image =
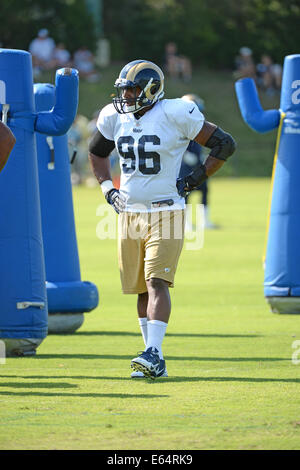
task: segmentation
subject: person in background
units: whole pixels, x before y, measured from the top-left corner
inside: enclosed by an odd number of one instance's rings
[[[280,91],[281,90],[282,78],[283,69],[281,65],[277,63],[276,63],[272,65],[272,72],[273,76],[274,84],[276,91]]]
[[[92,117],[89,121],[88,125],[88,129],[90,136],[91,137],[92,137],[94,133],[97,129],[97,122],[99,114],[101,110],[101,108],[94,111]]]
[[[2,171],[14,146],[16,141],[14,134],[11,131],[7,125],[0,121],[0,172]]]
[[[119,155],[115,148],[113,149],[109,156],[110,163],[111,169],[112,180],[114,185],[118,190],[120,186],[120,174]],[[91,119],[88,123],[89,141],[90,142],[93,137],[94,134],[97,130],[97,123],[99,114],[101,110],[101,108],[94,111],[94,112]]]
[[[252,55],[252,51],[250,48],[246,47],[242,47],[239,51],[239,55],[236,57],[235,62],[235,69],[234,74],[233,74],[235,79],[239,79],[249,77],[255,79],[256,79],[256,70],[254,61]]]
[[[191,173],[199,164],[205,164],[205,156],[202,147],[195,141],[190,141],[189,145],[185,153],[184,153],[180,171],[180,177],[185,177]],[[202,198],[201,202],[204,206],[205,228],[210,229],[214,229],[219,227],[211,221],[210,217],[208,201],[208,180],[205,180],[201,185],[193,190],[202,193]],[[198,95],[194,94],[187,94],[181,97],[183,100],[195,103],[200,111],[203,112],[205,108],[204,102]],[[190,219],[192,214],[187,213],[186,228],[187,231],[194,230]],[[188,204],[189,198],[189,194],[186,198],[186,204]]]
[[[29,51],[32,55],[33,70],[34,76],[38,76],[42,71],[51,69],[55,67],[55,62],[53,56],[55,48],[55,41],[50,37],[47,28],[42,28],[44,29],[39,30],[38,34],[36,38],[32,40],[29,46]]]
[[[75,119],[67,134],[68,138],[69,151],[71,156],[71,160],[72,164],[71,169],[71,180],[73,185],[81,184],[89,171],[88,164],[88,140],[90,136],[88,127],[89,121],[84,115],[78,114]],[[72,163],[72,156],[74,156],[74,160]]]
[[[182,78],[183,81],[188,82],[192,79],[192,65],[190,59],[182,55],[178,55],[177,50],[177,46],[174,42],[170,42],[166,44],[165,51],[165,62],[166,70],[168,74],[171,78]]]
[[[71,56],[70,52],[67,50],[64,43],[59,43],[56,47],[53,54],[53,59],[55,63],[55,67],[72,67],[72,63]]]
[[[257,83],[258,87],[270,94],[273,92],[273,88],[272,65],[272,60],[270,56],[265,54],[263,54],[261,58],[261,62],[256,66],[257,76]]]
[[[256,66],[257,74],[257,85],[269,95],[272,96],[276,91],[280,90],[281,86],[282,67],[278,64],[274,64],[271,57],[267,54],[263,54],[261,58],[261,62]]]
[[[98,81],[100,77],[95,68],[94,55],[86,46],[81,46],[74,54],[74,66],[79,72],[80,77],[85,78],[88,82],[93,83]]]

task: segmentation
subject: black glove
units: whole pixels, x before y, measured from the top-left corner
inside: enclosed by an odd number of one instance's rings
[[[200,164],[195,169],[195,170],[185,177],[181,178],[178,178],[176,184],[179,195],[183,197],[187,197],[193,189],[194,189],[201,185],[208,177],[206,173],[206,170],[204,165]]]
[[[114,209],[118,214],[124,210],[126,206],[126,202],[119,192],[120,191],[115,188],[114,188],[107,192],[106,196],[105,197],[108,203],[112,205]]]

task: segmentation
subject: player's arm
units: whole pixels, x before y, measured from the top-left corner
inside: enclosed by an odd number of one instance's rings
[[[215,173],[219,169],[234,152],[236,148],[236,144],[234,140],[230,134],[225,132],[219,127],[212,123],[205,121],[203,126],[201,130],[194,140],[201,145],[210,148],[210,152],[206,160],[205,165],[206,173],[208,177]]]
[[[89,144],[89,159],[93,172],[101,187],[103,193],[108,203],[111,204],[117,213],[121,212],[125,206],[125,202],[122,198],[118,190],[114,187],[111,176],[109,155],[115,146],[114,141],[108,140],[97,130],[94,135]]]
[[[115,146],[114,142],[107,139],[97,130],[93,136],[89,144],[89,160],[94,174],[100,185],[105,181],[112,181],[110,167],[109,155]]]
[[[225,132],[219,127],[212,123],[205,121],[200,131],[197,135],[194,140],[201,145],[209,148],[210,152],[204,164],[198,165],[191,174],[177,181],[177,186],[179,194],[183,196],[183,197],[195,188],[202,184],[206,179],[220,169],[226,161],[234,152],[236,147],[236,143],[230,134]]]
[[[9,127],[0,121],[0,172],[2,171],[14,146],[16,141],[15,137],[9,128]]]

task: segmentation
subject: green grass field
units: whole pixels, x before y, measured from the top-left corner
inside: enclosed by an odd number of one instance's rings
[[[204,248],[199,251],[183,250],[178,270],[175,288],[171,291],[173,308],[164,346],[169,378],[134,380],[130,379],[130,361],[143,346],[136,317],[136,297],[121,295],[115,240],[99,240],[96,236],[97,206],[104,201],[97,188],[75,187],[74,202],[82,278],[97,284],[100,294],[100,304],[96,310],[85,315],[84,325],[73,335],[49,335],[38,348],[36,358],[8,358],[0,368],[0,449],[128,449],[132,450],[151,449],[193,450],[198,449],[300,449],[300,366],[292,363],[293,341],[300,339],[300,316],[271,314],[263,295],[263,272],[262,263],[270,179],[246,179],[214,178],[211,184],[211,207],[213,220],[221,225],[221,230],[206,231]]]

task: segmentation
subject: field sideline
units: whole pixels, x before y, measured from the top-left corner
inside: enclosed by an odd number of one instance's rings
[[[198,251],[183,250],[172,296],[173,311],[164,344],[164,350],[169,375],[167,379],[133,381],[130,377],[130,361],[143,346],[136,317],[136,297],[121,295],[115,240],[99,240],[96,236],[97,206],[104,201],[98,188],[74,187],[74,203],[82,278],[97,284],[101,296],[98,309],[85,315],[85,322],[76,334],[67,336],[51,335],[44,340],[34,358],[9,358],[0,368],[0,449],[152,449],[192,450],[197,449],[300,449],[300,366],[292,363],[293,341],[300,340],[300,316],[272,314],[263,296],[263,274],[262,261],[270,183],[269,179],[247,179],[215,178],[211,184],[211,218],[221,226],[220,230],[206,231],[204,248]]]

